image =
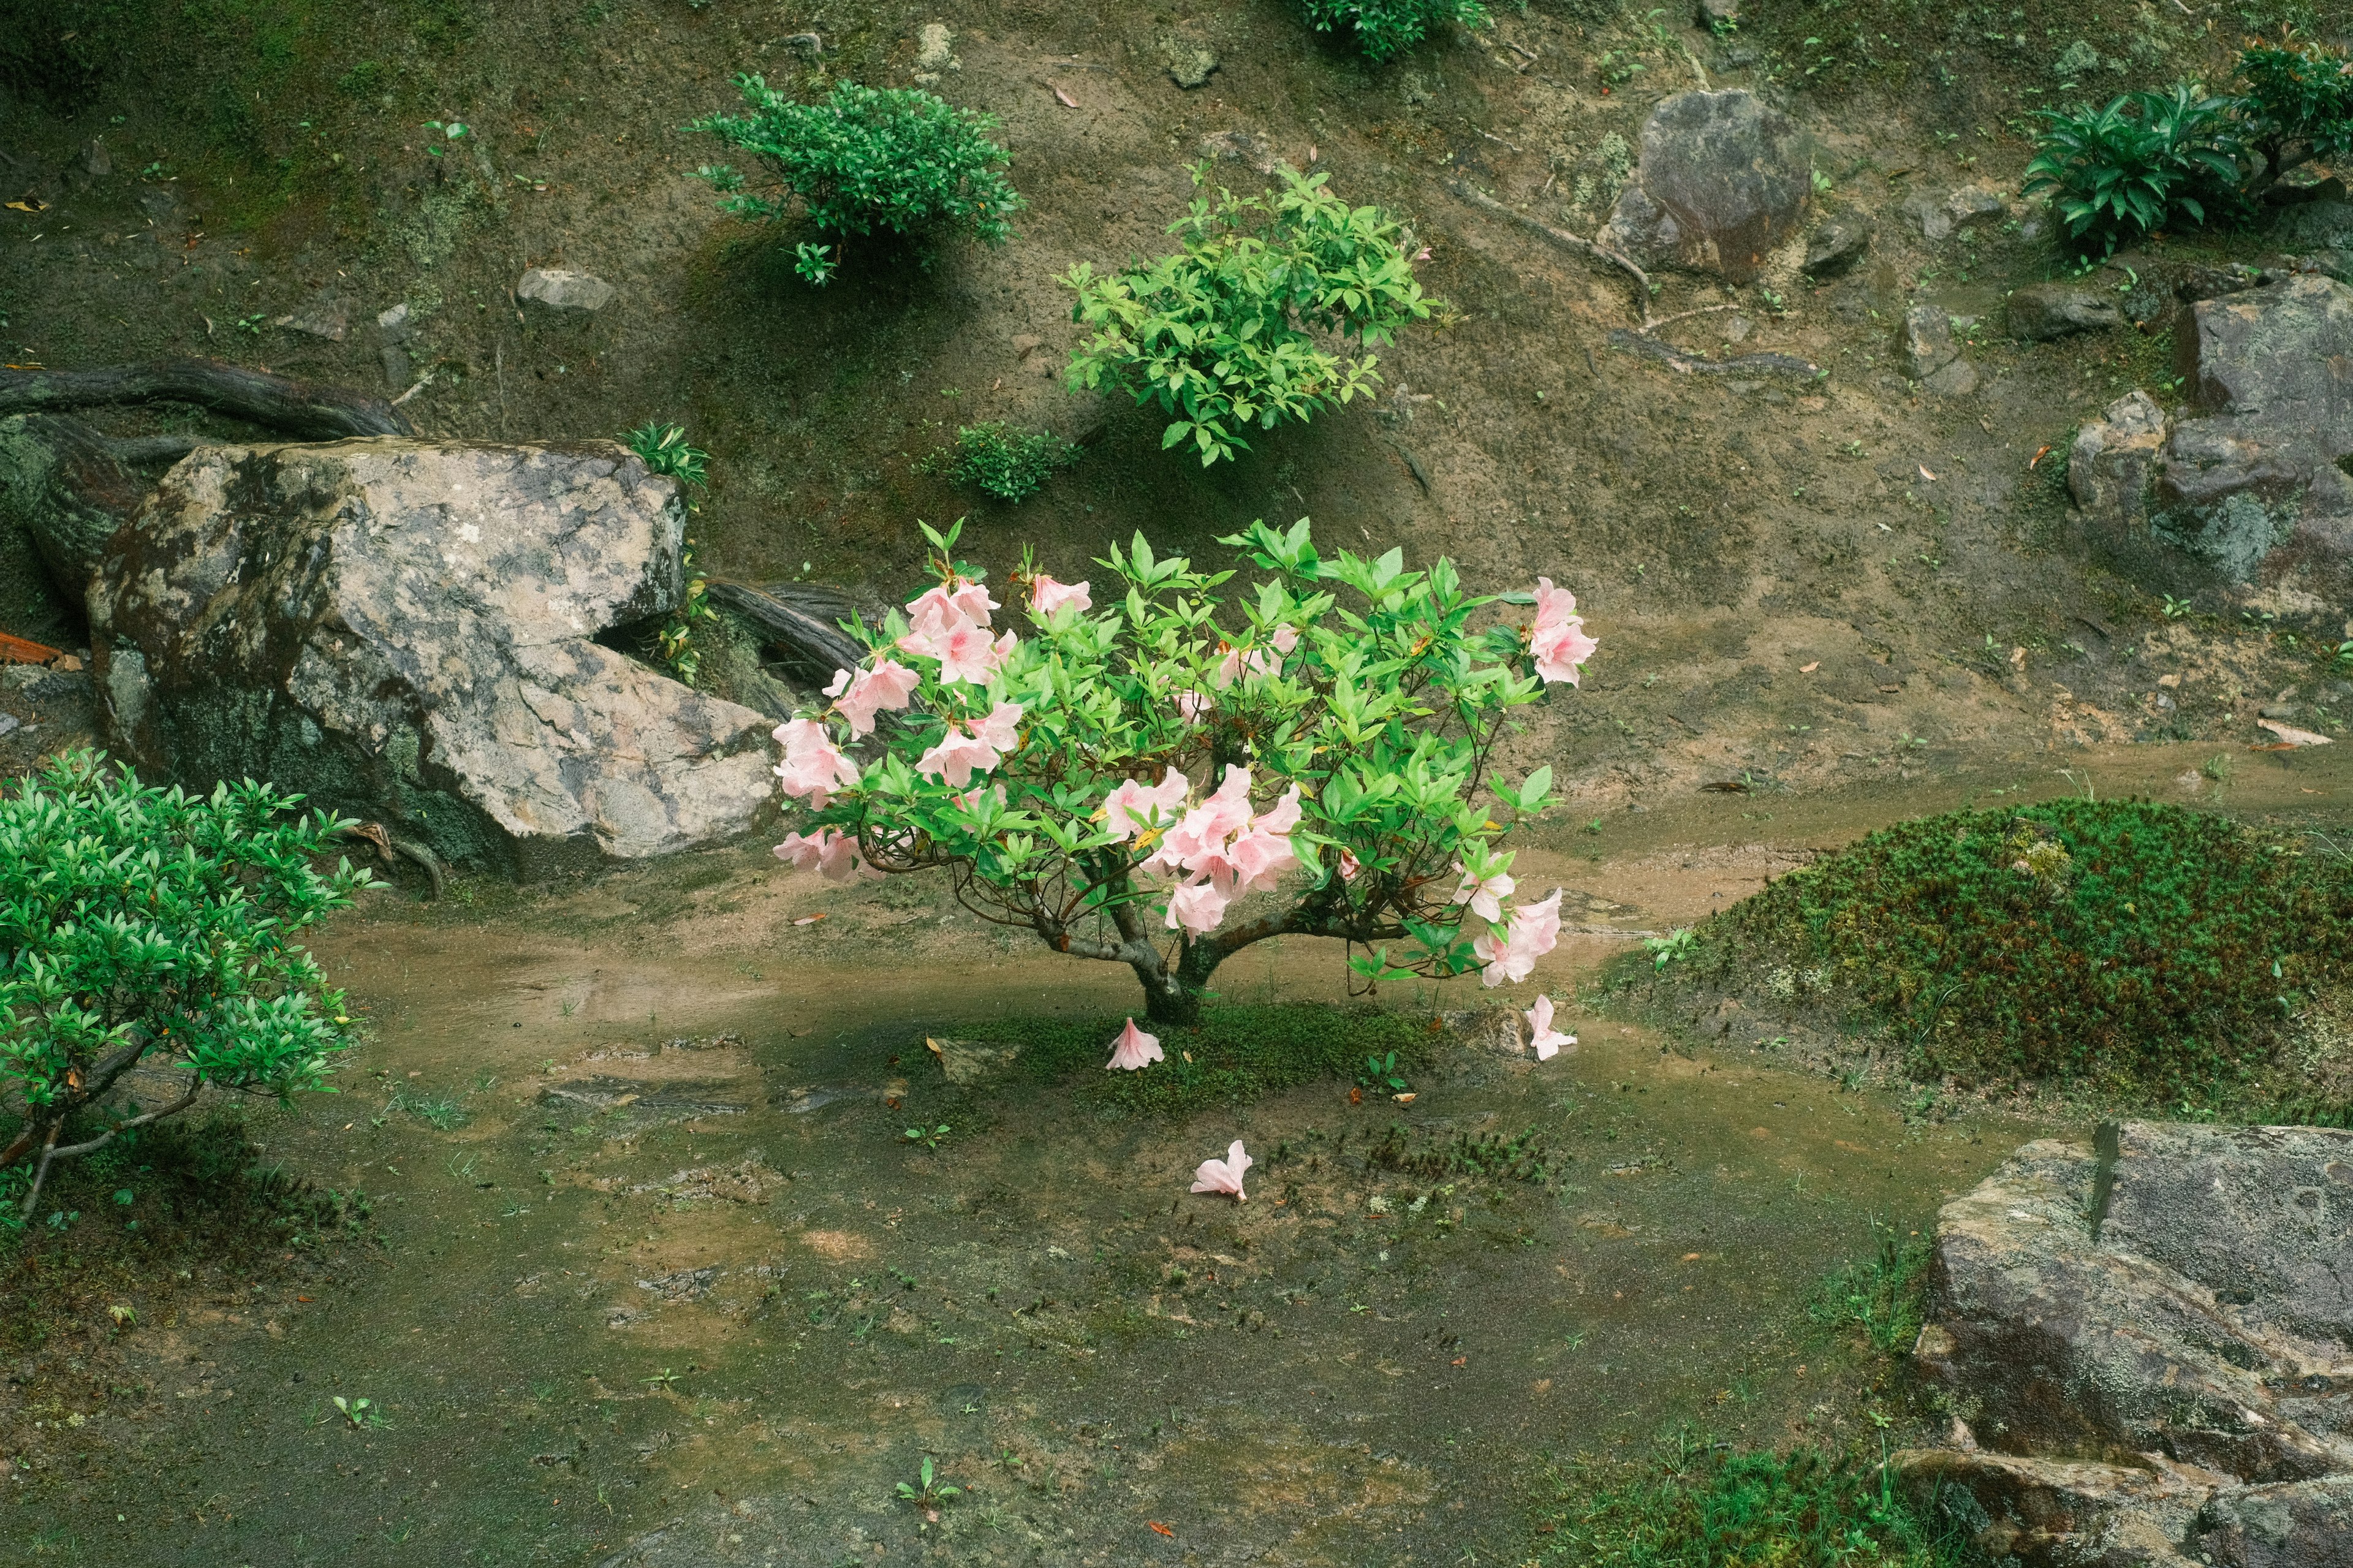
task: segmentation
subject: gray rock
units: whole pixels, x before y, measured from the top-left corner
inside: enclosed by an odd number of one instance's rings
[[[1906,310],[1899,325],[1896,348],[1899,362],[1909,380],[1921,381],[1957,358],[1960,353],[1947,312],[1936,306],[1915,306]]]
[[[1271,174],[1281,161],[1271,140],[1263,135],[1242,128],[1204,135],[1198,145],[1201,156],[1210,160],[1239,163],[1261,174]]]
[[[201,447],[174,468],[111,547],[91,587],[90,608],[107,743],[145,769],[194,784],[256,774],[434,847],[443,858],[529,875],[732,839],[754,825],[769,795],[765,721],[752,710],[702,695],[591,639],[664,613],[679,602],[683,514],[676,487],[609,442],[552,447],[443,444],[392,437],[318,445]]]
[[[1915,220],[1926,239],[1933,242],[1947,238],[1954,230],[1954,218],[1942,198],[1927,191],[1915,190],[1908,193],[1898,205],[1898,211]]]
[[[2147,394],[2137,390],[2109,405],[2102,417],[2081,427],[2069,452],[2068,486],[2087,527],[2109,551],[2129,550],[2147,538],[2151,482],[2169,424],[2163,411]]]
[[[1612,244],[1644,266],[1713,272],[1736,283],[1756,278],[1768,254],[1799,232],[1813,195],[1808,142],[1792,121],[1744,89],[1680,93],[1657,103],[1641,130],[1638,173],[1622,192],[1604,233]]]
[[[2353,1131],[2300,1127],[2228,1128],[2126,1121],[2103,1126],[2091,1145],[2050,1140],[2028,1144],[1975,1190],[1940,1211],[1915,1367],[1989,1453],[1907,1454],[1903,1468],[2002,1554],[2046,1563],[2228,1562],[2253,1567],[2341,1562],[2353,1548],[2353,1379],[2345,1376],[2345,1345],[2353,1342]]]
[[[2274,228],[2273,239],[2288,248],[2353,249],[2353,202],[2324,200],[2297,204],[2287,208]]]
[[[342,302],[330,299],[321,299],[290,314],[277,318],[273,323],[280,329],[335,342],[341,342],[347,337],[349,329],[348,307]]]
[[[1176,35],[1162,37],[1158,44],[1159,56],[1172,80],[1181,89],[1189,90],[1203,87],[1221,64],[1218,55],[1204,43],[1197,39]]]
[[[1976,184],[1966,184],[1953,190],[1945,199],[1945,207],[1957,226],[1965,226],[1999,218],[2007,215],[2007,205],[1997,193]]]
[[[2007,323],[2013,336],[2031,341],[2045,341],[2078,332],[2110,329],[2122,323],[2122,313],[2116,297],[2077,285],[2053,281],[2023,286],[2012,291],[2006,301]]]
[[[388,342],[380,347],[380,360],[387,387],[404,392],[411,383],[414,368],[410,355],[400,344]]]
[[[2218,1497],[2203,1514],[2192,1537],[2193,1550],[2214,1568],[2353,1568],[2353,1478],[2335,1477],[2228,1491]]]
[[[1977,390],[1980,380],[1978,373],[1967,359],[1958,355],[1920,380],[1924,390],[1941,396],[1955,397],[1966,395]]]
[[[111,155],[102,140],[93,139],[85,143],[81,151],[81,163],[84,173],[93,179],[110,177],[113,171]]]
[[[601,310],[615,297],[615,288],[590,274],[565,269],[533,268],[523,274],[515,289],[516,298],[558,316],[586,315]]]
[[[953,33],[944,23],[931,23],[919,27],[917,38],[918,47],[913,79],[918,84],[926,87],[936,87],[943,72],[960,69],[960,61],[953,52]]]
[[[1711,33],[1725,34],[1736,29],[1739,21],[1739,0],[1698,0],[1695,17],[1696,25]]]
[[[391,306],[378,314],[376,323],[386,343],[405,342],[412,331],[412,314],[409,305],[404,301]]]
[[[1868,253],[1874,228],[1870,219],[1860,215],[1841,214],[1821,222],[1810,237],[1801,270],[1809,277],[1818,279],[1843,275]]]
[[[789,35],[782,40],[783,46],[806,58],[814,59],[820,58],[825,51],[822,36],[814,30]]]

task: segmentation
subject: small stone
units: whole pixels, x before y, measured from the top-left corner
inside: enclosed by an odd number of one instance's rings
[[[2259,709],[2259,717],[2278,721],[2286,721],[2297,718],[2300,712],[2299,705],[2291,702],[2276,702]]]
[[[1917,222],[1925,239],[1934,242],[1948,237],[1953,231],[1954,218],[1943,201],[1932,193],[1922,191],[1912,191],[1899,204],[1899,211]]]
[[[1739,20],[1739,0],[1698,0],[1695,19],[1698,26],[1713,33],[1728,33],[1737,26]]]
[[[343,342],[348,333],[348,308],[338,301],[321,300],[294,313],[276,319],[273,324],[284,330],[336,342]]]
[[[1955,189],[1945,200],[1945,207],[1957,225],[1964,226],[2001,216],[2007,213],[2007,205],[1998,194],[1982,186],[1968,184]]]
[[[413,374],[413,364],[409,355],[403,347],[396,343],[385,343],[380,350],[380,358],[388,388],[405,390],[409,384]]]
[[[106,178],[113,173],[111,154],[101,140],[93,139],[85,143],[81,151],[82,166],[86,174],[94,178]]]
[[[376,319],[376,323],[387,342],[400,342],[406,340],[411,329],[411,308],[404,300],[380,312]]]
[[[518,300],[531,302],[560,315],[586,314],[601,310],[617,293],[613,287],[590,274],[565,269],[532,268],[524,273],[515,290]]]
[[[1933,306],[1915,306],[1905,311],[1899,335],[1896,352],[1909,379],[1921,381],[1957,358],[1960,351],[1953,337],[1950,320],[1945,310]]]
[[[825,50],[820,34],[812,31],[792,34],[782,40],[784,47],[808,58],[819,58]]]
[[[1159,55],[1171,79],[1180,89],[1190,90],[1203,87],[1221,64],[1219,56],[1205,44],[1196,39],[1170,35],[1160,38],[1158,48]]]
[[[1830,218],[1814,230],[1801,268],[1806,276],[1816,279],[1843,275],[1868,252],[1874,227],[1868,219],[1849,214]]]
[[[2106,330],[2122,324],[2122,311],[2114,298],[2084,287],[2060,282],[2043,282],[2018,288],[2009,297],[2006,309],[2008,326],[2014,336],[2030,341],[2045,341],[2077,332]]]
[[[19,728],[21,721],[16,716],[0,711],[0,738],[4,738]]]
[[[1266,137],[1245,130],[1235,130],[1208,134],[1199,143],[1201,154],[1214,161],[1229,161],[1241,163],[1261,174],[1271,174],[1278,161],[1271,143]]]
[[[1979,384],[1978,374],[1968,362],[1957,354],[1955,358],[1923,378],[1921,384],[1925,389],[1938,395],[1950,397],[1966,395],[1975,391]]]

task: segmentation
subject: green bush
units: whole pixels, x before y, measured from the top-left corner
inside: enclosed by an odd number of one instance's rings
[[[1054,472],[1077,461],[1079,447],[1046,430],[1019,427],[998,420],[957,428],[955,445],[933,455],[924,464],[925,470],[942,474],[957,483],[971,484],[1000,499],[1018,502],[1035,493]]]
[[[1398,1065],[1418,1069],[1427,1065],[1434,1036],[1430,1020],[1378,1011],[1293,1005],[1217,1005],[1204,1007],[1198,1026],[1155,1025],[1166,1058],[1142,1073],[1103,1071],[1123,1021],[1116,1017],[1009,1019],[957,1030],[980,1042],[1020,1047],[1020,1069],[1034,1079],[1050,1082],[1076,1079],[1079,1101],[1135,1113],[1172,1116],[1247,1102],[1268,1093],[1321,1079],[1347,1080],[1361,1068],[1366,1053],[1396,1052]]]
[[[1305,176],[1285,166],[1282,193],[1241,198],[1220,187],[1214,200],[1198,196],[1169,232],[1183,237],[1182,251],[1101,278],[1084,262],[1060,280],[1078,294],[1073,318],[1097,331],[1075,352],[1066,375],[1073,391],[1116,387],[1176,416],[1165,430],[1163,447],[1191,442],[1206,467],[1249,447],[1241,430],[1309,419],[1319,409],[1348,402],[1378,381],[1374,355],[1345,361],[1316,345],[1315,331],[1372,345],[1392,342],[1398,329],[1443,306],[1423,295],[1402,246],[1402,226],[1377,207],[1351,207],[1325,188],[1326,175]],[[1197,189],[1208,184],[1207,163],[1191,169]]]
[[[1890,826],[1781,879],[1701,926],[1701,954],[1688,972],[1708,984],[1747,987],[1761,981],[1775,998],[1840,1011],[1850,1023],[1883,1030],[1906,1055],[1911,1072],[1973,1083],[2074,1082],[2145,1093],[2221,1099],[2269,1066],[2315,991],[2343,985],[2353,973],[2353,875],[2342,862],[2302,856],[2282,838],[2211,816],[2150,803],[2066,800],[2005,811],[1964,811]]]
[[[342,1000],[294,935],[371,884],[368,874],[340,859],[329,874],[312,868],[345,825],[322,813],[290,816],[301,798],[250,781],[199,797],[146,787],[94,752],[61,756],[0,806],[0,1099],[19,1108],[22,1125],[0,1156],[0,1172],[32,1165],[22,1213],[30,1214],[52,1161],[97,1152],[123,1131],[187,1109],[208,1086],[280,1096],[319,1085],[350,1041]],[[111,1101],[120,1080],[142,1062],[183,1074],[181,1096],[146,1111]]]
[[[784,216],[796,198],[816,229],[844,238],[869,235],[878,228],[909,236],[940,226],[960,229],[988,244],[1001,243],[1010,233],[1009,219],[1025,205],[1006,176],[1010,154],[989,136],[998,123],[992,116],[961,110],[922,89],[875,89],[842,81],[823,102],[803,105],[770,89],[757,74],[736,79],[749,112],[705,116],[685,128],[718,137],[725,145],[756,158],[775,180],[774,195],[747,192],[744,174],[730,165],[706,165],[696,174],[723,195],[722,207],[739,216],[766,219]],[[826,280],[840,258],[827,247],[801,246],[799,269],[815,283]]]
[[[2030,195],[2047,191],[2072,239],[2084,243],[2096,238],[2110,252],[2119,241],[2164,226],[2177,212],[2203,224],[2209,201],[2228,197],[2238,185],[2237,132],[2230,99],[2205,96],[2199,87],[2179,84],[2167,92],[2127,92],[2101,109],[2038,110],[2042,124],[2022,188]]]
[[[1451,20],[1472,28],[1488,25],[1490,13],[1481,0],[1301,0],[1308,22],[1319,31],[1347,35],[1362,53],[1375,62],[1385,61],[1415,47],[1433,29]]]
[[[2240,56],[2239,73],[2249,90],[2238,102],[2244,141],[2263,161],[2255,184],[2268,187],[2288,170],[2316,159],[2333,163],[2353,156],[2353,63],[2344,49],[2296,39],[2292,31],[2284,31],[2278,43],[2252,42]]]
[[[1954,1568],[1971,1560],[1952,1531],[1935,1526],[1895,1490],[1891,1470],[1871,1457],[1800,1448],[1786,1453],[1743,1451],[1683,1433],[1666,1441],[1647,1464],[1588,1465],[1566,1480],[1571,1503],[1556,1526],[1563,1561],[1587,1568]]]

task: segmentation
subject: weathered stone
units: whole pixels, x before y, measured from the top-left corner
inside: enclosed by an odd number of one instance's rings
[[[1271,140],[1264,135],[1243,128],[1205,134],[1198,144],[1201,156],[1211,160],[1239,163],[1261,174],[1271,174],[1281,162]]]
[[[2276,243],[2290,248],[2353,249],[2353,203],[2338,200],[2323,200],[2297,204],[2286,208],[2272,232]]]
[[[1739,0],[1697,0],[1695,21],[1699,26],[1713,33],[1723,34],[1732,32],[1739,23]]]
[[[2176,1548],[2203,1505],[2231,1479],[2172,1466],[2158,1468],[1939,1449],[1899,1451],[1892,1460],[1906,1487],[1939,1514],[1960,1524],[1987,1562],[2014,1561],[2027,1568],[2068,1568],[2093,1563],[2190,1568]]]
[[[1637,176],[1624,188],[1604,232],[1610,243],[1644,266],[1713,272],[1736,283],[1757,277],[1767,255],[1797,233],[1811,199],[1811,163],[1804,138],[1791,121],[1743,89],[1684,92],[1660,101],[1642,128]]]
[[[1020,1047],[944,1037],[925,1037],[924,1046],[939,1062],[946,1081],[958,1086],[970,1086],[996,1074],[1018,1060]]]
[[[1190,90],[1202,87],[1219,68],[1220,60],[1213,50],[1198,39],[1174,34],[1162,37],[1158,45],[1159,56],[1173,82],[1181,89]]]
[[[917,41],[918,47],[913,79],[920,86],[936,87],[944,72],[960,69],[960,62],[953,52],[953,32],[944,24],[934,22],[923,26],[918,31]]]
[[[1973,184],[1965,184],[1950,192],[1945,199],[1944,206],[1957,227],[2000,218],[2008,213],[2007,205],[1998,194],[1985,187]]]
[[[2340,1477],[2224,1491],[2205,1510],[2191,1539],[2194,1552],[2214,1568],[2353,1568],[2353,1478]]]
[[[1939,396],[1957,397],[1973,393],[1979,384],[1979,374],[1967,358],[1957,356],[1921,379],[1920,384],[1924,390]]]
[[[1870,219],[1860,215],[1842,214],[1822,222],[1811,236],[1801,268],[1806,275],[1818,279],[1845,274],[1868,252],[1874,230]]]
[[[412,313],[409,305],[404,301],[387,308],[377,315],[376,322],[385,341],[390,344],[405,342],[413,329]]]
[[[110,177],[113,171],[111,154],[101,140],[92,139],[84,144],[81,153],[82,168],[85,174],[93,179]]]
[[[2006,301],[2006,320],[2013,336],[2031,341],[2049,340],[2078,332],[2105,330],[2122,324],[2123,315],[2116,297],[2082,287],[2058,281],[2026,285],[2012,291]]]
[[[1977,1189],[1941,1210],[1915,1364],[1990,1453],[1907,1456],[1906,1471],[1974,1499],[1981,1542],[2034,1563],[2168,1562],[2190,1540],[2192,1554],[2253,1567],[2344,1561],[2328,1554],[2353,1552],[2353,1131],[2300,1127],[2225,1128],[2124,1121],[2102,1127],[2093,1145],[2051,1141],[2027,1144]],[[2007,1545],[1983,1532],[2012,1528]]]
[[[2103,417],[2081,427],[2070,451],[2068,473],[2069,489],[2089,529],[2112,548],[2147,538],[2151,479],[2161,453],[2168,423],[2164,412],[2147,394],[2137,390],[2108,406]]]
[[[634,858],[727,839],[752,826],[769,794],[762,716],[700,694],[591,639],[666,612],[679,601],[683,515],[675,485],[607,442],[559,447],[439,444],[392,437],[327,444],[202,447],[177,465],[110,547],[90,597],[108,744],[147,769],[201,786],[222,777],[260,776],[432,847],[443,857],[530,875],[610,858]]]
[[[1906,194],[1899,204],[1899,211],[1914,219],[1920,228],[1925,238],[1932,242],[1947,238],[1954,230],[1954,218],[1942,198],[1931,192],[1915,190]]]
[[[527,270],[516,285],[516,298],[561,317],[594,313],[611,301],[617,292],[612,286],[588,273],[563,269],[536,268]]]
[[[1909,380],[1920,381],[1956,359],[1960,353],[1948,314],[1941,307],[1915,305],[1905,311],[1898,330],[1897,353],[1900,364]]]
[[[341,301],[322,297],[293,313],[277,318],[272,323],[282,330],[341,343],[347,337],[349,327],[348,307]]]

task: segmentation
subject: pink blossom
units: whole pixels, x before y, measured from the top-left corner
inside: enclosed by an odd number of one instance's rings
[[[822,828],[817,835],[806,837],[797,833],[787,834],[785,840],[774,847],[776,856],[802,870],[818,868],[828,882],[847,883],[861,879],[881,879],[883,875],[863,860],[858,837]]]
[[[961,789],[968,784],[975,772],[986,773],[1000,761],[998,751],[985,739],[961,731],[954,721],[949,721],[943,738],[920,757],[915,767],[919,774],[940,777],[949,786]]]
[[[1191,1191],[1195,1193],[1231,1194],[1240,1201],[1247,1201],[1242,1183],[1244,1174],[1255,1162],[1245,1152],[1243,1142],[1238,1139],[1230,1144],[1225,1160],[1211,1159],[1203,1162],[1198,1168]]]
[[[938,677],[943,685],[966,681],[983,685],[1001,664],[1014,640],[1008,632],[1000,642],[993,645],[985,627],[960,617],[930,641],[928,648],[912,651],[928,652],[941,663]]]
[[[1344,882],[1352,882],[1361,872],[1361,863],[1350,849],[1344,847],[1339,852],[1339,873]]]
[[[785,759],[774,771],[780,781],[780,791],[791,798],[807,797],[812,807],[822,810],[833,791],[856,785],[860,776],[859,767],[839,750],[823,722],[811,719],[796,719],[777,727],[773,735],[785,748]]]
[[[1147,786],[1133,779],[1124,780],[1111,791],[1104,805],[1106,825],[1112,831],[1132,840],[1153,825],[1151,819],[1156,816],[1163,825],[1176,817],[1191,787],[1185,775],[1169,766],[1158,786]]]
[[[1535,594],[1537,616],[1530,636],[1530,647],[1538,677],[1546,683],[1565,681],[1575,686],[1580,683],[1579,668],[1598,648],[1598,641],[1584,633],[1581,618],[1575,614],[1576,601],[1570,591],[1556,588],[1548,578],[1539,577]]]
[[[1214,930],[1221,921],[1230,899],[1212,882],[1205,880],[1181,887],[1171,896],[1165,923],[1168,929],[1183,929],[1198,936]]]
[[[1272,809],[1257,816],[1251,824],[1252,831],[1282,836],[1286,836],[1296,827],[1302,815],[1300,786],[1294,783]]]
[[[995,704],[988,714],[972,724],[973,733],[1001,752],[1010,752],[1018,748],[1018,741],[1016,727],[1024,711],[1023,705],[1000,700]]]
[[[853,737],[863,737],[872,732],[877,712],[906,709],[920,680],[915,671],[885,658],[871,670],[838,670],[833,683],[825,689],[828,695],[837,698],[836,710],[849,722]]]
[[[1473,954],[1483,963],[1482,984],[1492,987],[1509,980],[1514,984],[1527,977],[1536,958],[1552,951],[1557,942],[1560,890],[1556,889],[1549,899],[1540,903],[1522,906],[1513,910],[1500,937],[1492,930],[1473,940]]]
[[[1176,700],[1180,718],[1187,724],[1198,723],[1204,716],[1214,709],[1214,700],[1208,694],[1194,692],[1177,693]]]
[[[998,605],[981,584],[958,577],[953,586],[936,585],[906,605],[912,622],[920,629],[929,621],[939,622],[963,618],[987,627],[991,614]]]
[[[1287,624],[1277,625],[1270,639],[1274,648],[1280,653],[1286,656],[1293,650],[1299,640],[1299,631]]]
[[[1501,900],[1514,891],[1515,882],[1507,873],[1498,871],[1482,879],[1473,878],[1459,860],[1454,865],[1462,874],[1461,882],[1449,901],[1457,904],[1468,902],[1473,914],[1488,921],[1500,921],[1503,918]]]
[[[1221,690],[1231,685],[1240,673],[1243,666],[1243,652],[1239,648],[1228,645],[1211,676],[1212,685]]]
[[[1113,1054],[1105,1069],[1139,1070],[1151,1062],[1166,1060],[1156,1037],[1137,1028],[1133,1019],[1129,1016],[1123,1031],[1114,1042]]]
[[[1073,584],[1061,584],[1042,573],[1032,578],[1032,607],[1039,616],[1050,616],[1063,605],[1069,605],[1082,613],[1092,608],[1089,583],[1083,582]]]
[[[1539,994],[1533,1007],[1525,1014],[1531,1029],[1531,1042],[1538,1060],[1548,1060],[1562,1048],[1575,1049],[1577,1044],[1577,1037],[1553,1030],[1554,1005],[1549,994]]]

